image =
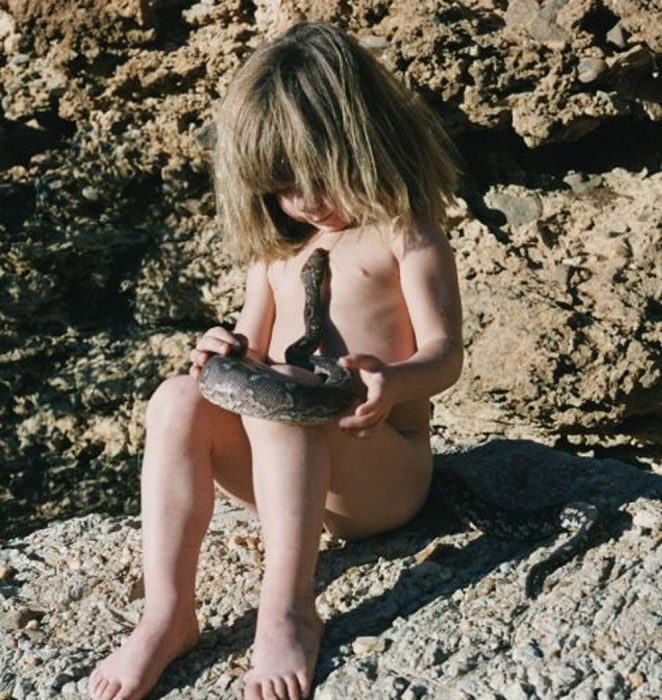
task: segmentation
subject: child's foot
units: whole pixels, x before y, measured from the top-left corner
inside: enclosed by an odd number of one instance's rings
[[[297,700],[308,697],[316,664],[323,627],[322,621],[313,607],[281,614],[264,614],[261,610],[258,616],[258,627],[255,639],[252,659],[253,667],[245,676],[244,700],[270,700],[275,697],[281,700]]]
[[[144,697],[155,685],[166,666],[176,657],[192,649],[198,643],[199,631],[196,616],[181,620],[149,620],[144,617],[118,650],[102,660],[90,676],[89,685],[90,697],[96,700],[111,700],[116,697],[125,700],[137,700]]]

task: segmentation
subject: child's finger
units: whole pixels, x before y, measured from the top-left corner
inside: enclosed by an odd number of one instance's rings
[[[198,342],[196,346],[196,350],[214,354],[227,355],[233,352],[237,353],[241,351],[241,345],[238,343],[231,343],[225,340],[221,340],[212,336],[204,335]]]
[[[190,361],[195,365],[204,365],[209,358],[209,353],[205,352],[196,349],[192,349],[189,355]]]
[[[351,416],[347,416],[339,420],[339,425],[342,429],[351,430],[358,430],[370,428],[376,426],[384,420],[385,416],[384,412],[380,411],[376,411],[366,415],[358,416],[355,414]]]
[[[341,357],[338,361],[340,365],[349,369],[361,369],[369,371],[376,371],[382,368],[383,364],[381,360],[374,355],[357,353]]]
[[[355,411],[355,415],[365,416],[375,412],[379,411],[382,402],[378,399],[372,399],[368,400],[356,407]]]
[[[234,352],[240,352],[243,354],[248,347],[249,343],[248,339],[244,334],[231,332],[220,326],[209,329],[201,338],[212,338],[226,343],[231,347]]]

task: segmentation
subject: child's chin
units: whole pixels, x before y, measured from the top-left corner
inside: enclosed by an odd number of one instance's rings
[[[323,232],[331,232],[341,230],[347,227],[347,222],[341,217],[332,217],[325,221],[318,223],[313,223],[313,225],[319,230]]]

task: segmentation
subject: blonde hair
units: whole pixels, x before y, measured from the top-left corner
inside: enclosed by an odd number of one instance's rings
[[[214,188],[222,231],[230,252],[241,260],[271,260],[292,254],[306,242],[314,229],[291,220],[277,206],[276,193],[297,190],[310,202],[323,195],[360,225],[400,220],[406,232],[414,221],[444,222],[447,206],[452,202],[459,171],[449,154],[453,147],[435,115],[418,95],[402,86],[372,55],[344,32],[326,23],[300,23],[294,26],[272,42],[257,49],[235,75],[215,113],[216,134],[212,160]]]

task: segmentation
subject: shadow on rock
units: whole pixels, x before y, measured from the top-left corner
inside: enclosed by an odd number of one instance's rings
[[[662,478],[614,460],[599,460],[572,456],[527,440],[502,440],[498,439],[462,453],[436,456],[435,469],[460,472],[478,495],[506,509],[530,511],[547,508],[550,504],[584,501],[594,504],[600,511],[599,529],[591,534],[584,550],[621,535],[632,524],[627,514],[618,509],[640,497],[659,498],[662,494]],[[327,625],[316,681],[322,683],[338,664],[344,647],[351,644],[357,636],[381,634],[389,628],[396,618],[409,616],[439,597],[450,597],[456,591],[478,583],[505,562],[516,562],[528,557],[541,544],[504,540],[484,534],[460,549],[453,545],[438,545],[432,554],[403,571],[395,585],[351,610],[336,616]],[[461,529],[460,521],[436,499],[431,499],[419,517],[390,536],[398,539],[400,546],[395,556],[404,557],[415,555],[428,542]],[[369,561],[371,548],[373,561],[383,555],[389,534],[326,555],[353,566],[362,552]],[[527,608],[523,593],[519,612]]]

